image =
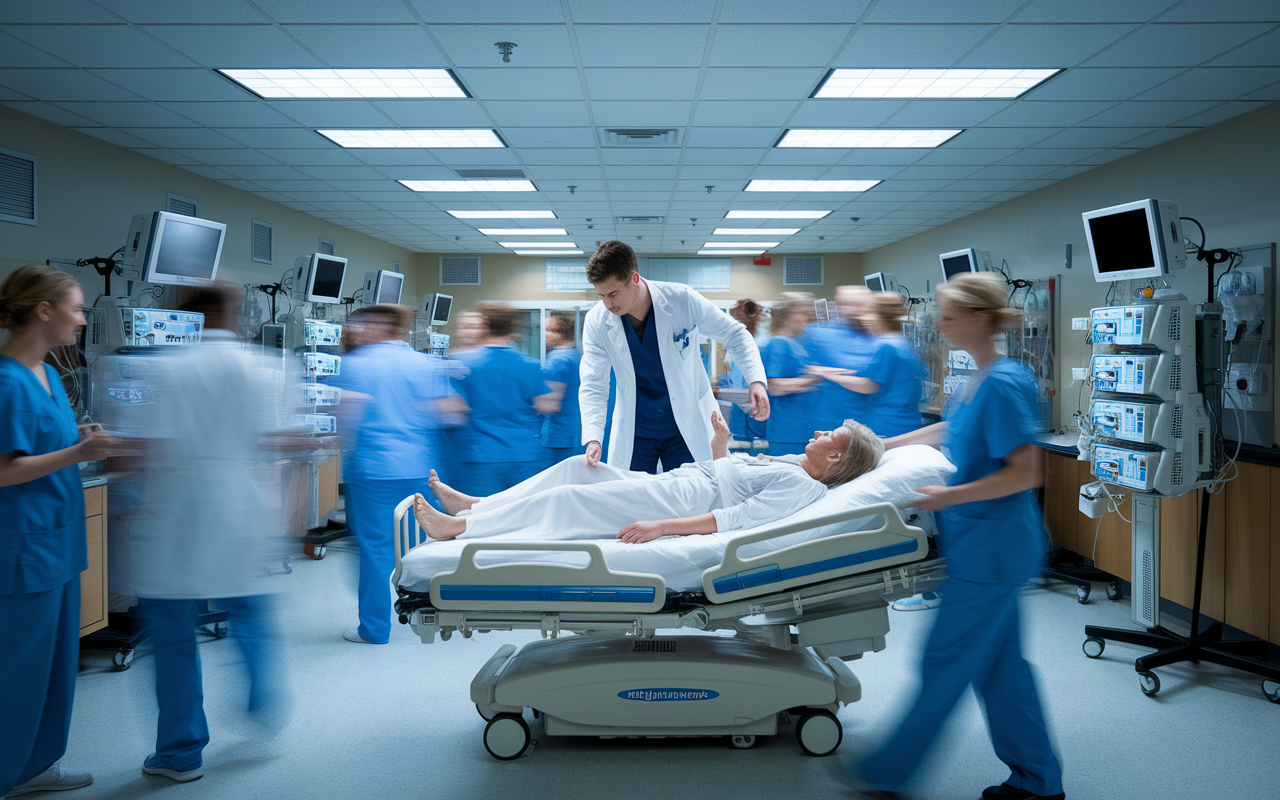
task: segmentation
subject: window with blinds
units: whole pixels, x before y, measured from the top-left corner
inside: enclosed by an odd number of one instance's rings
[[[580,293],[593,291],[593,287],[586,277],[587,258],[547,258],[545,262],[546,266],[546,290],[550,292],[571,292]]]

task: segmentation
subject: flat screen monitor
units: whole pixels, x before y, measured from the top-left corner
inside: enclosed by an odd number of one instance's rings
[[[294,279],[295,290],[305,302],[332,304],[341,303],[341,292],[347,266],[347,259],[320,253],[316,253],[308,256],[301,256],[295,261],[296,271]]]
[[[869,275],[864,278],[864,284],[874,292],[896,292],[898,289],[895,276],[890,273],[884,273],[882,272]]]
[[[430,314],[429,324],[433,326],[442,326],[448,324],[450,318],[453,296],[437,293],[434,297]]]
[[[968,272],[975,272],[992,269],[989,251],[968,248],[961,250],[940,254],[939,257],[943,273],[943,283],[956,275]]]
[[[403,274],[388,270],[380,270],[373,272],[367,272],[365,278],[364,301],[369,304],[396,304],[400,302],[403,285]]]
[[[126,248],[126,264],[138,268],[143,281],[155,284],[180,285],[200,285],[215,279],[225,236],[226,224],[168,212],[157,211],[150,214],[135,216]]]
[[[1082,213],[1095,281],[1102,283],[1121,280],[1157,278],[1184,267],[1186,256],[1177,206],[1169,201],[1147,199]]]

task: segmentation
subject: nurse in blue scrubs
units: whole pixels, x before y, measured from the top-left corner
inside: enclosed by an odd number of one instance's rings
[[[771,308],[770,327],[771,337],[760,350],[767,377],[767,387],[770,398],[771,414],[765,425],[770,456],[802,455],[814,428],[819,394],[816,390],[822,379],[805,373],[808,354],[800,341],[809,323],[812,305],[810,301],[787,301]]]
[[[858,372],[866,368],[876,348],[875,338],[864,330],[862,320],[870,308],[872,292],[865,286],[838,286],[835,295],[840,320],[832,325],[810,328],[805,338],[812,366],[810,372],[814,374]],[[818,418],[812,423],[816,429],[837,428],[846,418],[868,424],[871,414],[872,404],[863,394],[834,383],[828,383],[819,389],[819,401]]]
[[[578,400],[580,381],[580,355],[575,345],[575,316],[571,313],[550,315],[545,338],[547,353],[541,375],[559,403],[559,410],[543,417],[541,439],[549,454],[551,463],[555,463],[574,455],[584,454],[586,448],[581,442],[581,418]]]
[[[885,441],[888,448],[914,443],[943,444],[957,469],[949,486],[925,486],[918,507],[938,512],[939,546],[946,558],[948,577],[941,589],[944,598],[924,653],[921,691],[897,731],[859,766],[863,777],[881,791],[898,791],[912,777],[966,688],[971,685],[984,708],[995,755],[1011,769],[1006,780],[983,791],[984,799],[1064,798],[1061,768],[1053,750],[1032,672],[1021,651],[1019,590],[1038,570],[1045,547],[1042,514],[1030,491],[1043,483],[1043,468],[1035,443],[1034,386],[1030,371],[997,354],[992,338],[1017,322],[1016,312],[1008,308],[1004,282],[990,272],[959,275],[938,288],[939,330],[955,348],[967,350],[980,369],[946,407],[943,422]]]
[[[66,751],[79,656],[80,572],[88,567],[82,486],[77,463],[105,458],[115,445],[113,438],[89,425],[80,430],[56,370],[44,362],[52,347],[77,344],[79,330],[85,326],[83,291],[72,276],[49,266],[28,266],[12,272],[0,286],[0,328],[10,331],[8,340],[0,350],[0,513],[5,521],[0,530],[0,726],[0,795],[15,796],[31,792],[73,789],[91,784],[92,775],[57,764]]]

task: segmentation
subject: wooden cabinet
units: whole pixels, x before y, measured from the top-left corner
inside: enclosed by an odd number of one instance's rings
[[[106,506],[106,485],[84,489],[85,521],[88,550],[88,568],[81,573],[81,608],[80,635],[84,636],[105,627],[107,623],[107,609],[106,552],[107,544],[105,518]]]
[[[324,520],[325,516],[337,508],[339,501],[340,456],[336,455],[318,467],[318,491],[317,520]]]

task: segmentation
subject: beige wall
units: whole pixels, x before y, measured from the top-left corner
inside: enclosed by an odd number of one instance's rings
[[[336,254],[351,259],[343,294],[348,297],[361,283],[365,271],[392,268],[392,261],[399,261],[406,276],[405,297],[416,294],[414,253],[89,136],[0,106],[0,146],[37,156],[37,227],[0,221],[0,278],[19,266],[57,258],[73,260],[97,256],[106,257],[124,243],[134,214],[165,209],[169,192],[198,200],[201,217],[228,224],[218,276],[240,283],[276,283],[299,255],[317,252],[320,237],[334,242]],[[251,260],[251,227],[253,218],[273,224],[273,264],[260,264]],[[85,288],[90,305],[102,290],[103,280],[92,268],[68,267]],[[113,278],[112,293],[123,293],[122,278]]]
[[[887,271],[919,293],[927,282],[935,288],[941,273],[937,254],[967,247],[990,250],[994,263],[1006,260],[1015,279],[1061,275],[1058,295],[1057,336],[1059,404],[1056,425],[1067,425],[1075,408],[1079,385],[1071,386],[1071,367],[1086,365],[1089,349],[1082,334],[1070,332],[1070,318],[1087,315],[1090,308],[1102,305],[1108,285],[1094,282],[1081,216],[1082,212],[1152,196],[1177,203],[1181,215],[1198,219],[1206,228],[1208,248],[1227,248],[1280,241],[1280,107],[1277,103],[1098,168],[880,249],[863,254],[862,265],[866,273]],[[1206,300],[1206,267],[1190,257],[1187,268],[1169,279],[1168,283],[1195,304]],[[1072,244],[1073,267],[1064,270],[1065,245]],[[1195,242],[1200,232],[1188,222],[1185,234]]]

